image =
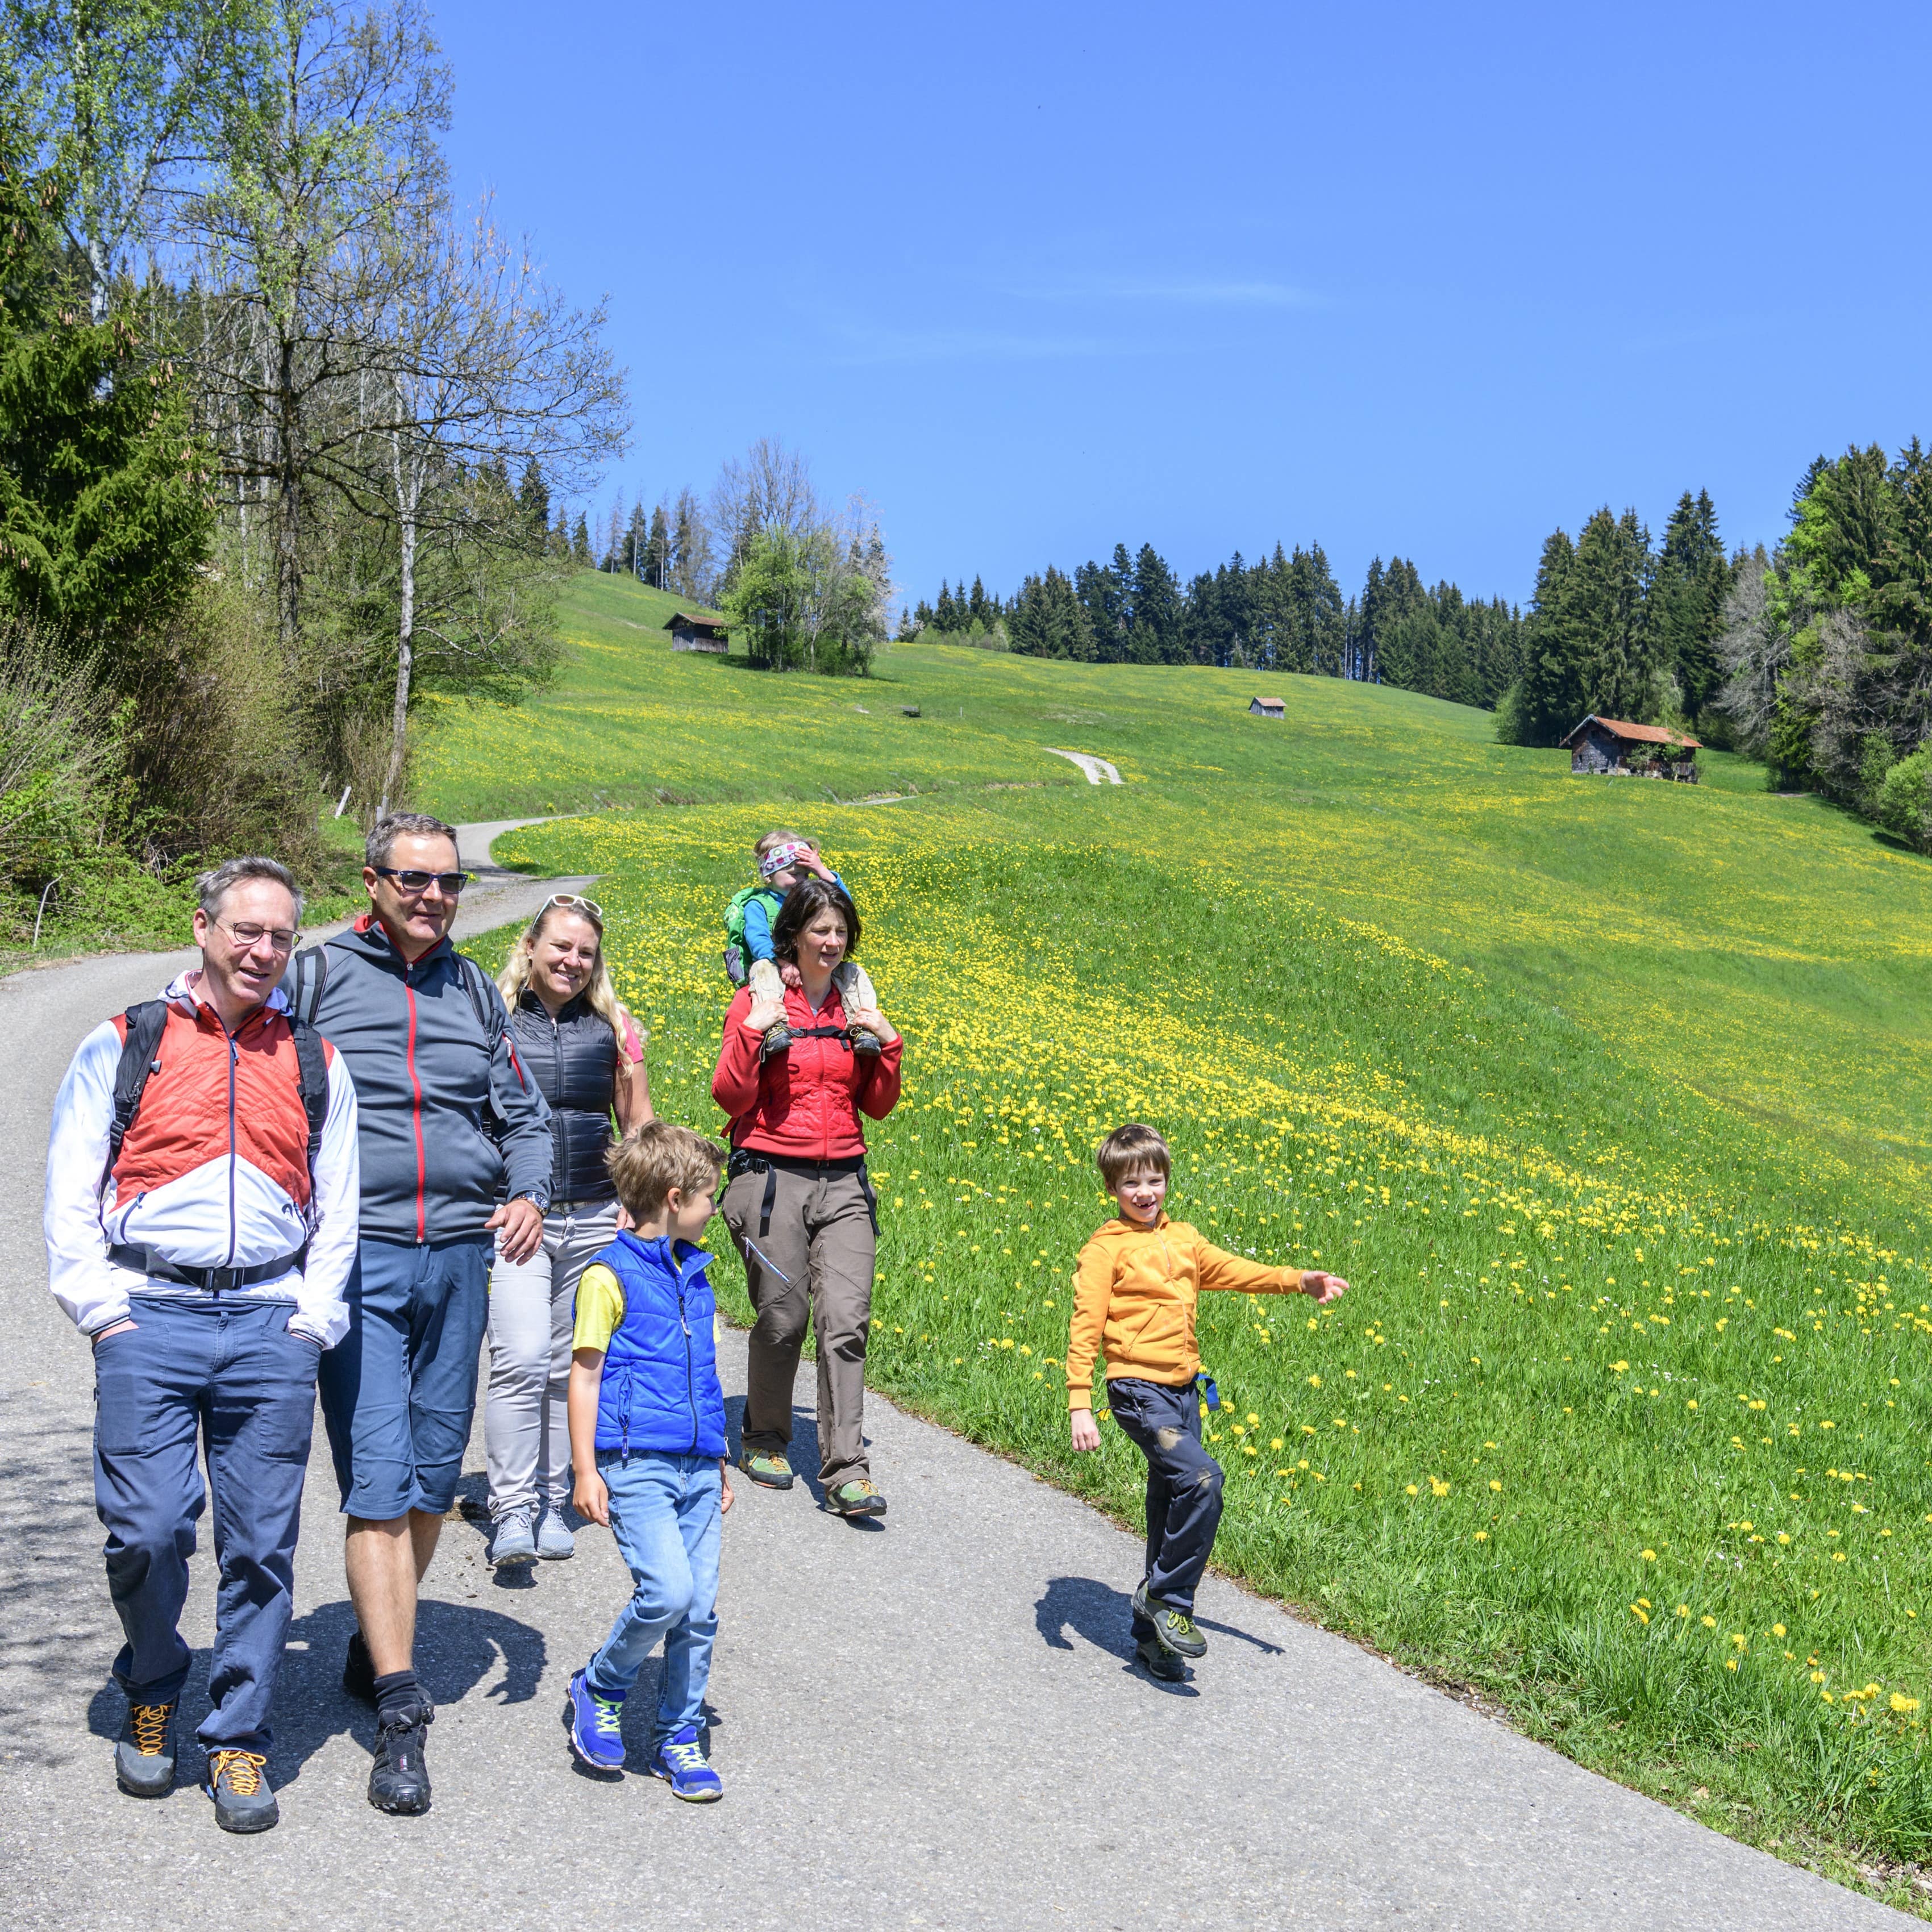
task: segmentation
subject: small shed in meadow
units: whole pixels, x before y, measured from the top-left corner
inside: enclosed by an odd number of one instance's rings
[[[728,650],[728,627],[720,618],[680,611],[675,612],[665,627],[672,633],[674,651],[692,651],[724,655]]]
[[[1700,778],[1695,758],[1700,742],[1669,729],[1592,716],[1586,716],[1562,742],[1571,752],[1573,774],[1636,775],[1695,784]]]
[[[1249,709],[1250,714],[1279,720],[1285,718],[1285,701],[1279,698],[1256,696],[1252,699]]]

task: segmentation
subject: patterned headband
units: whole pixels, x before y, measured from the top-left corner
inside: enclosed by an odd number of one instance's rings
[[[788,843],[774,848],[760,861],[759,871],[762,879],[770,880],[778,872],[794,866],[808,855],[811,849],[808,845],[800,843]]]

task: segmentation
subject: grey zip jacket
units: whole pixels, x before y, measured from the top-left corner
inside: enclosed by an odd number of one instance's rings
[[[436,1242],[480,1234],[500,1200],[526,1195],[547,1210],[554,1150],[548,1105],[518,1061],[506,1021],[493,1055],[452,944],[446,939],[410,965],[405,963],[379,923],[366,914],[352,929],[326,942],[326,974],[314,1023],[349,1066],[358,1102],[361,1174],[360,1232],[364,1238],[399,1244]],[[488,1130],[490,1106],[502,1124],[496,1139]],[[480,974],[489,1000],[502,1005],[496,988]]]

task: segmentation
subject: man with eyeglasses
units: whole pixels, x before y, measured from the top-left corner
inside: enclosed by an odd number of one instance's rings
[[[44,1225],[53,1295],[93,1346],[97,1406],[93,1463],[110,1592],[127,1640],[112,1667],[129,1706],[116,1752],[116,1781],[132,1796],[165,1796],[175,1783],[176,1713],[191,1657],[178,1630],[198,1520],[208,1500],[196,1458],[205,1448],[220,1573],[208,1712],[198,1728],[218,1824],[232,1832],[266,1830],[280,1815],[268,1776],[269,1714],[292,1611],[292,1576],[320,1359],[348,1328],[345,1292],[357,1246],[359,1154],[356,1094],[344,1059],[292,1018],[279,986],[296,938],[302,898],[287,869],[270,858],[234,858],[201,877],[193,928],[202,966],[90,1034],[74,1056],[56,1099],[46,1172]]]
[[[377,1736],[368,1793],[372,1805],[390,1813],[419,1814],[431,1802],[423,1747],[434,1708],[413,1667],[417,1591],[455,1495],[473,1415],[493,1248],[512,1264],[526,1261],[542,1240],[553,1154],[547,1106],[516,1060],[501,996],[486,975],[454,951],[448,938],[465,883],[453,827],[424,814],[391,814],[368,833],[363,876],[370,905],[351,930],[298,957],[289,976],[292,1000],[346,1060],[358,1088],[362,1154],[361,1250],[348,1289],[350,1331],[324,1363],[320,1394],[347,1524],[344,1562],[357,1620],[343,1677],[344,1688],[376,1706]]]

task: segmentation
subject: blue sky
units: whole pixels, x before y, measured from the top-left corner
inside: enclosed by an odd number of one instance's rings
[[[1543,536],[1606,502],[1660,526],[1682,489],[1709,488],[1729,541],[1775,540],[1798,474],[1815,452],[1932,434],[1928,170],[1922,118],[1932,10],[1912,6],[1090,4],[627,6],[599,0],[537,10],[504,0],[446,0],[436,24],[457,74],[454,164],[466,194],[486,185],[573,296],[609,296],[611,341],[631,373],[636,439],[601,496],[709,486],[721,460],[770,434],[805,452],[822,490],[873,499],[909,598],[976,572],[1004,592],[1024,573],[1152,542],[1184,577],[1228,556],[1320,540],[1347,592],[1376,554],[1401,554],[1472,594],[1527,597]]]

